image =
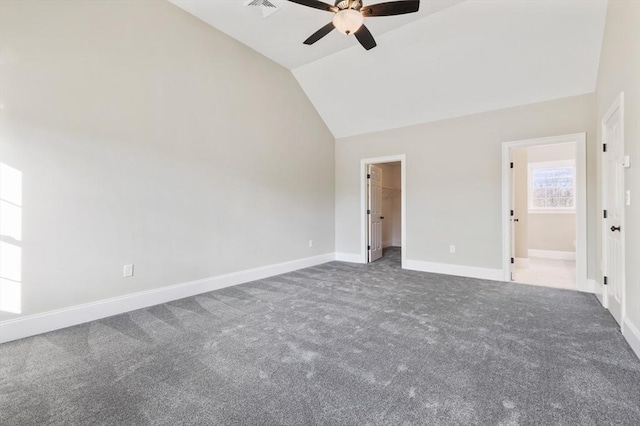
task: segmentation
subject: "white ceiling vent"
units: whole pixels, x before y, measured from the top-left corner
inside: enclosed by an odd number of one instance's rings
[[[274,0],[250,0],[244,3],[245,7],[246,6],[252,7],[260,12],[263,18],[265,18],[278,11],[280,8],[276,5]]]

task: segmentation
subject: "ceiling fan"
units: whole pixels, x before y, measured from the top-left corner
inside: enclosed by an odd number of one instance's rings
[[[364,24],[364,18],[369,17],[400,15],[419,11],[419,0],[408,0],[388,2],[365,6],[363,5],[362,0],[336,0],[334,6],[317,0],[288,0],[301,5],[334,13],[334,17],[330,23],[321,28],[304,41],[304,44],[310,45],[316,42],[331,32],[334,28],[346,34],[354,34],[356,38],[365,49],[369,50],[377,45],[371,33]]]

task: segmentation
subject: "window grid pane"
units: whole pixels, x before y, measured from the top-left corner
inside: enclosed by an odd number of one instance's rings
[[[532,208],[565,209],[574,207],[574,168],[571,166],[564,166],[560,167],[550,167],[534,168],[532,171],[532,182],[533,186],[532,203]]]

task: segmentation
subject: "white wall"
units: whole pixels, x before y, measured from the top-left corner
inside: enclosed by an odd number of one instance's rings
[[[532,163],[550,161],[571,160],[575,160],[576,156],[576,142],[568,142],[566,143],[561,143],[545,145],[533,146],[527,147],[527,154],[528,162]]]
[[[1,100],[1,161],[23,172],[22,241],[4,240],[22,247],[22,311],[19,315],[2,312],[3,320],[189,281],[334,251],[334,139],[290,72],[165,1],[2,1],[0,14]],[[122,279],[122,270],[125,263],[135,263],[135,277]]]
[[[541,214],[534,213],[529,214],[528,227],[529,243],[527,248],[535,250],[571,252],[576,252],[576,218],[575,214]]]
[[[625,152],[630,155],[632,167],[625,171],[625,188],[630,191],[632,203],[625,208],[626,264],[625,309],[628,323],[639,333],[640,327],[640,2],[633,0],[609,0],[596,92],[597,114],[594,120],[597,124],[599,132],[601,119],[620,92],[625,93],[624,120]],[[640,357],[640,334],[636,334],[636,352]],[[600,266],[602,245],[600,242],[597,259]],[[598,281],[601,282],[601,269],[598,267]],[[629,329],[623,325],[623,332],[628,336]],[[598,221],[599,229],[602,221]],[[601,210],[600,203],[597,211]],[[598,237],[602,236],[598,230]]]
[[[583,95],[563,99],[386,131],[339,139],[336,143],[336,252],[360,254],[360,185],[359,168],[361,159],[406,153],[406,211],[407,260],[459,265],[502,270],[501,209],[501,142],[583,132],[587,132],[588,214],[588,243],[589,277],[594,277],[595,245],[595,160],[594,95]],[[449,254],[449,244],[456,244],[456,253]]]

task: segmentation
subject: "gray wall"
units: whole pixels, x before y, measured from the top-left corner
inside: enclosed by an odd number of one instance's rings
[[[290,72],[165,1],[1,1],[0,26],[2,92],[1,161],[23,172],[23,240],[16,243],[22,250],[22,316],[227,273],[334,251],[334,139]],[[121,278],[124,263],[135,263],[135,278]],[[17,316],[3,313],[4,320]]]
[[[630,191],[632,203],[625,210],[626,276],[625,299],[627,320],[640,331],[640,76],[640,2],[633,0],[609,1],[596,91],[597,111],[596,121],[598,124],[621,91],[625,93],[624,120],[625,152],[631,157],[632,167],[625,170],[625,179],[626,189]],[[597,259],[600,266],[602,244],[598,244],[599,250]],[[598,221],[598,238],[601,238],[601,221]],[[600,282],[602,275],[599,267],[598,278]]]
[[[596,193],[594,96],[590,94],[386,131],[339,139],[336,143],[336,252],[360,254],[360,159],[406,153],[407,219],[406,227],[407,239],[406,254],[408,260],[413,260],[502,269],[501,213],[501,142],[582,132],[587,132],[588,238],[588,251],[589,277],[594,277],[595,245]],[[449,244],[456,244],[456,254],[449,254]]]

